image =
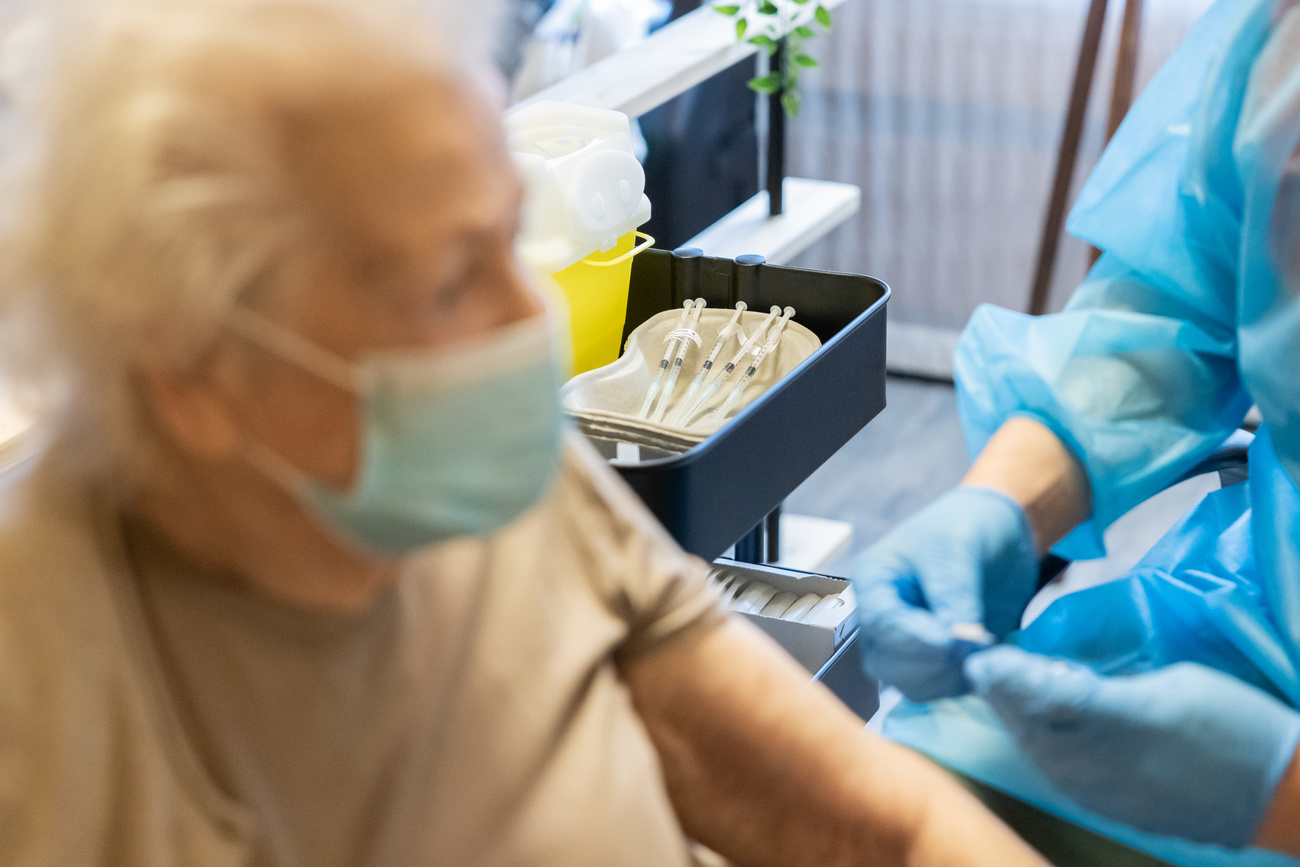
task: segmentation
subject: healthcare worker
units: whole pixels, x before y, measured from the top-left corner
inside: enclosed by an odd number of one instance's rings
[[[0,486],[0,864],[16,867],[401,867],[405,865],[686,866],[709,857],[694,840],[741,864],[1041,865],[1031,850],[949,779],[898,745],[860,738],[861,723],[765,638],[726,615],[700,561],[684,554],[583,439],[562,429],[551,316],[513,257],[520,197],[485,68],[488,7],[451,0],[414,5],[377,0],[93,0],[46,17],[48,83],[16,96],[44,122],[24,132],[3,259],[6,384],[45,397],[42,446],[30,469]]]
[[[1068,228],[1104,252],[1063,313],[1036,318],[985,306],[975,313],[956,351],[958,402],[975,465],[965,481],[870,548],[855,567],[866,667],[908,697],[886,723],[886,732],[979,779],[1178,864],[1294,864],[1281,856],[1242,849],[1251,845],[1300,854],[1300,538],[1300,6],[1275,0],[1219,0],[1136,103],[1081,193]],[[1236,430],[1253,402],[1265,421],[1249,450],[1249,481],[1210,494],[1123,579],[1066,596],[1004,645],[985,651],[977,624],[1008,640],[1036,588],[1039,557],[1051,548],[1070,560],[1103,555],[1102,533],[1120,514],[1178,480]]]

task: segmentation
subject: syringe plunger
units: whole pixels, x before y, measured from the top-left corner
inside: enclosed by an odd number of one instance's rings
[[[669,341],[665,352],[654,378],[649,386],[638,416],[640,418],[646,418],[654,401],[662,386],[664,376],[674,356],[678,340],[674,339]],[[684,302],[683,309],[676,326],[675,331],[683,328],[687,322],[696,301],[688,299]]]
[[[659,403],[650,419],[655,422],[661,421],[676,385],[681,369],[690,346],[691,336],[684,335],[678,341],[675,356],[672,362],[670,375],[659,397]],[[698,341],[695,327],[703,310],[707,305],[705,298],[696,298],[694,307],[684,319],[684,324],[679,328],[689,328],[692,333]]]
[[[720,330],[713,347],[696,376],[691,382],[683,399],[669,421],[675,425],[688,420],[696,402],[696,397],[721,351],[730,337],[739,330],[738,321],[741,315],[747,308],[746,303],[742,301],[737,303],[731,318],[727,325]]]
[[[740,348],[725,366],[720,370],[713,370],[714,374],[705,387],[703,392],[687,410],[683,417],[683,421],[689,422],[709,400],[719,391],[721,387],[730,377],[739,363],[752,349],[765,334],[770,323],[781,311],[780,306],[772,306],[767,316],[763,321],[742,344]]]
[[[763,346],[755,355],[754,359],[728,396],[726,401],[717,413],[718,418],[725,419],[730,412],[740,400],[746,387],[766,358],[770,354],[779,346],[786,326],[795,312],[794,307],[786,307],[780,320],[774,325]]]

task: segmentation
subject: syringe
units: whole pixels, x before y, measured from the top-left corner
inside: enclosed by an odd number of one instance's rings
[[[704,298],[696,298],[695,308],[691,313],[686,328],[692,333],[682,335],[668,380],[664,386],[659,399],[659,403],[651,417],[652,421],[657,422],[661,421],[676,385],[686,354],[689,349],[692,337],[699,344],[697,325],[701,314],[707,303]]]
[[[662,385],[664,376],[675,354],[678,340],[674,339],[669,341],[663,358],[660,363],[654,379],[649,386],[642,406],[638,414],[639,419],[646,417]],[[683,306],[683,311],[674,330],[678,331],[686,325],[695,301],[688,299]]]
[[[795,311],[793,307],[786,307],[780,320],[773,325],[771,333],[765,343],[740,379],[729,394],[725,402],[717,414],[718,419],[725,419],[731,410],[740,400],[743,392],[764,360],[779,344],[782,338],[785,327]]]
[[[712,349],[693,381],[691,382],[683,399],[670,419],[670,423],[677,424],[687,420],[687,412],[692,406],[697,395],[702,387],[718,356],[731,336],[740,330],[738,321],[742,313],[748,308],[744,301],[736,303],[735,311],[727,325],[719,333]]]
[[[773,306],[765,319],[742,344],[739,350],[721,370],[715,371],[715,376],[708,382],[703,391],[683,416],[683,421],[688,425],[703,405],[717,393],[721,386],[729,377],[741,360],[764,335],[770,323],[781,311],[781,307]]]

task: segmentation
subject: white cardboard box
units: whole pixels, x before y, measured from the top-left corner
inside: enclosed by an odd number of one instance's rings
[[[856,605],[850,583],[844,579],[763,565],[756,565],[721,559],[715,562],[715,567],[729,573],[738,573],[749,581],[760,581],[782,591],[790,591],[799,596],[809,593],[823,595],[840,594],[847,604],[833,612],[831,619],[813,623],[799,623],[754,613],[743,615],[763,630],[812,673],[817,673],[856,629]]]

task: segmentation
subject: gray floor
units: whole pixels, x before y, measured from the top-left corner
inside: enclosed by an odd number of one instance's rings
[[[788,498],[786,508],[789,512],[843,520],[852,523],[855,535],[849,552],[826,568],[830,574],[848,575],[853,558],[903,519],[916,512],[959,481],[969,465],[957,411],[955,393],[951,385],[890,376],[887,385],[887,408]],[[1034,601],[1026,615],[1031,620],[1049,601],[1064,593],[1123,575],[1173,523],[1207,492],[1218,487],[1217,476],[1190,480],[1147,501],[1119,520],[1106,532],[1107,558],[1076,564]]]
[[[790,512],[849,521],[854,527],[853,547],[827,570],[833,574],[845,574],[852,557],[907,516],[914,513],[960,480],[969,465],[956,408],[955,394],[951,385],[891,377],[887,383],[887,407],[861,432],[793,493],[784,506]]]

